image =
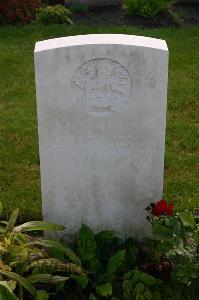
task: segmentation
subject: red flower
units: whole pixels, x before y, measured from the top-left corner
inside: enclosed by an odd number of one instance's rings
[[[160,201],[156,203],[152,209],[151,213],[155,216],[165,215],[169,215],[169,216],[173,215],[173,211],[174,205],[173,203],[167,204],[167,202],[166,201],[162,199],[161,201],[160,199]]]

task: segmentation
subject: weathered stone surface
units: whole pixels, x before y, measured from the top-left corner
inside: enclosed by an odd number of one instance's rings
[[[41,176],[43,211],[44,219],[49,220],[66,225],[66,231],[73,234],[83,222],[96,230],[111,228],[123,234],[133,232],[144,235],[147,230],[144,209],[149,202],[155,201],[162,196],[165,127],[166,122],[168,51],[165,41],[143,37],[123,35],[87,35],[83,36],[69,37],[37,42],[35,50],[35,58],[37,101],[41,170]]]

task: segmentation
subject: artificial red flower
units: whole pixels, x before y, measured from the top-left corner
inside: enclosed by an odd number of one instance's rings
[[[161,200],[154,205],[151,211],[151,213],[155,216],[165,215],[169,215],[169,216],[173,215],[173,211],[174,205],[173,203],[167,204],[167,202],[163,199]]]

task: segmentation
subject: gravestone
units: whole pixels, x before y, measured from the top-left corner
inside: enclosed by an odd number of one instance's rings
[[[164,153],[166,118],[168,63],[168,49],[165,41],[151,38],[129,35],[118,35],[101,34],[95,35],[73,36],[37,42],[35,49],[36,88],[39,136],[43,214],[45,220],[49,220],[66,226],[66,233],[74,233],[84,223],[96,230],[113,229],[120,234],[138,234],[142,237],[147,231],[145,216],[145,207],[151,202],[156,201],[162,197],[163,183]]]

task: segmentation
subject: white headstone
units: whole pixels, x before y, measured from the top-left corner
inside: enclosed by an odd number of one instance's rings
[[[66,225],[66,233],[73,233],[84,223],[90,226],[95,230],[113,229],[121,234],[136,233],[142,236],[146,233],[145,208],[149,202],[153,202],[162,197],[167,96],[168,52],[166,42],[162,40],[130,35],[118,35],[101,34],[67,37],[38,42],[35,49],[35,59],[37,102],[41,172],[41,178],[43,213],[44,219]]]

